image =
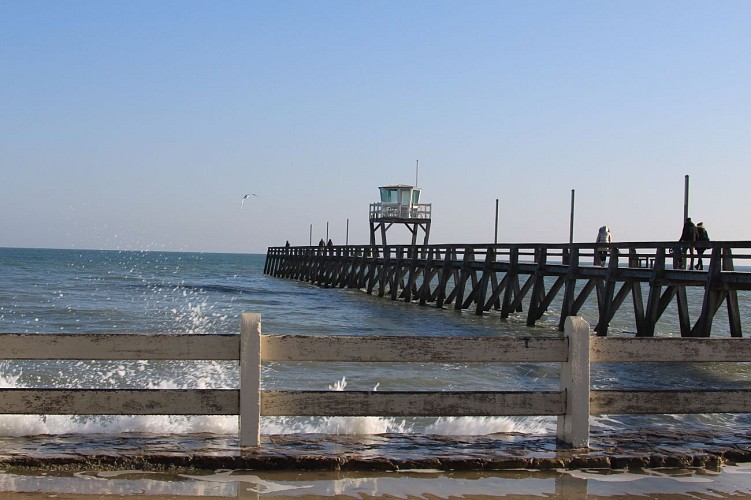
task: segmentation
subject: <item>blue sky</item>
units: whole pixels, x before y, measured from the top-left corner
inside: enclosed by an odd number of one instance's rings
[[[344,243],[349,218],[349,243],[368,243],[368,204],[378,200],[378,185],[414,182],[417,159],[424,202],[433,203],[432,243],[481,243],[493,241],[496,197],[500,199],[500,242],[568,242],[571,190],[576,190],[575,242],[592,242],[600,225],[610,225],[615,241],[660,241],[677,239],[681,229],[685,175],[690,175],[690,216],[705,222],[714,240],[751,240],[751,121],[751,1],[300,1],[72,1],[0,0],[0,166],[0,246],[240,252],[264,253],[267,246],[308,244],[311,224],[315,243],[328,232],[334,243]],[[240,208],[240,197],[249,192],[260,194]],[[393,228],[393,241],[407,236]]]

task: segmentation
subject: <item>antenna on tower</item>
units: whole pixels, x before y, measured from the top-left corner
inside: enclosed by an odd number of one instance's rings
[[[416,160],[416,174],[415,187],[419,186],[418,182],[419,168],[419,160]]]

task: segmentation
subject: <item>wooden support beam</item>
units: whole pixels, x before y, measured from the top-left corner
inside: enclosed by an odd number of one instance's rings
[[[509,275],[505,274],[504,278],[498,283],[493,285],[492,290],[490,297],[487,301],[485,306],[485,310],[489,310],[491,307],[495,307],[498,311],[500,308],[500,297],[503,292],[508,284],[509,280]],[[492,281],[497,281],[496,274],[494,271],[492,275]]]
[[[545,295],[545,286],[544,282],[545,276],[545,267],[547,263],[547,249],[541,248],[536,251],[535,258],[536,268],[534,275],[533,288],[530,300],[526,322],[527,326],[534,326],[536,321],[543,314],[542,305]]]
[[[447,248],[440,274],[439,284],[437,288],[436,307],[441,308],[443,307],[446,297],[446,292],[448,279],[451,274],[451,264],[452,250]]]
[[[494,247],[489,246],[486,251],[485,259],[483,267],[482,276],[475,287],[474,300],[476,305],[475,314],[478,315],[482,315],[484,311],[488,285],[490,280],[490,276],[494,275],[493,268],[495,261],[496,255]]]
[[[719,282],[722,266],[722,261],[721,248],[713,248],[711,256],[707,275],[701,312],[694,327],[691,330],[691,337],[709,337],[711,332],[712,321],[716,312],[721,304],[723,299],[724,291],[720,286]]]
[[[569,268],[565,278],[565,285],[562,299],[560,319],[558,327],[559,331],[564,331],[565,321],[568,316],[575,316],[573,309],[576,285],[577,281],[576,276],[579,266],[579,248],[572,247],[567,256]]]
[[[742,333],[740,313],[740,308],[738,300],[737,290],[731,288],[727,288],[727,300],[728,318],[731,336],[734,337],[742,337]],[[723,271],[734,272],[735,270],[731,248],[723,249],[723,259],[722,261]]]
[[[679,324],[681,335],[683,337],[691,337],[691,323],[689,315],[687,294],[686,293],[686,287],[682,285],[675,287],[676,301],[678,310]]]
[[[460,278],[458,283],[455,289],[456,293],[454,305],[454,310],[461,310],[467,281],[468,281],[473,272],[472,266],[472,262],[474,259],[474,251],[471,249],[465,249],[462,264]]]
[[[619,251],[617,247],[611,246],[607,273],[605,278],[603,291],[598,295],[599,315],[599,320],[594,330],[595,330],[598,336],[606,336],[607,334],[610,321],[614,313],[613,300],[615,292],[616,283],[619,277]]]
[[[436,249],[430,248],[423,273],[423,280],[418,292],[419,301],[420,305],[425,305],[431,299],[431,291],[430,286],[433,279],[437,273],[437,269],[434,264],[434,258],[440,259],[440,255],[436,256]]]
[[[573,304],[572,310],[571,310],[569,315],[573,316],[577,315],[579,311],[593,290],[597,289],[597,285],[602,281],[596,278],[594,279],[589,279],[577,297]]]
[[[559,276],[550,288],[546,294],[540,306],[537,319],[540,319],[547,310],[554,299],[563,286],[566,280],[565,276]]]
[[[393,266],[392,277],[390,281],[390,295],[392,300],[396,300],[398,296],[398,293],[401,288],[402,273],[404,260],[404,246],[397,246],[396,251],[396,258]]]

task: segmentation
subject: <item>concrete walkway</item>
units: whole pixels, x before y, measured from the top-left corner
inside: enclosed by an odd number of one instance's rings
[[[554,436],[533,437],[517,435],[452,437],[394,434],[367,436],[341,436],[306,434],[264,437],[259,449],[240,449],[236,438],[212,435],[163,436],[142,434],[112,435],[87,434],[20,438],[0,438],[0,467],[13,469],[78,470],[134,469],[149,470],[233,469],[266,470],[341,470],[380,471],[414,469],[456,470],[553,469],[569,468],[632,469],[664,467],[699,467],[715,469],[725,464],[751,462],[751,432],[744,430],[730,434],[707,431],[675,432],[636,431],[618,434],[593,432],[590,450],[557,448]]]

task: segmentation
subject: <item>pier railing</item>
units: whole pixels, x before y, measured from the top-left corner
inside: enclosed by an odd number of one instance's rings
[[[563,330],[565,317],[577,315],[591,295],[596,295],[598,314],[594,328],[598,335],[607,335],[610,322],[622,305],[632,302],[636,336],[654,336],[656,323],[671,304],[676,303],[681,337],[705,337],[710,335],[714,316],[723,304],[728,310],[728,327],[732,337],[742,336],[738,291],[751,290],[751,241],[723,241],[719,242],[696,242],[692,250],[677,242],[623,242],[607,244],[533,244],[340,246],[324,247],[269,247],[264,272],[273,276],[310,282],[319,286],[359,288],[371,294],[442,308],[451,307],[457,310],[472,310],[479,315],[491,310],[499,311],[502,319],[526,310],[527,325],[533,326],[550,307],[555,298],[560,297],[559,330]],[[691,319],[686,290],[693,287],[704,291],[699,316]]]
[[[431,219],[431,204],[407,204],[395,203],[378,202],[370,204],[369,211],[369,220],[395,219]]]
[[[239,415],[240,446],[259,446],[261,416],[558,416],[557,437],[563,443],[576,447],[589,446],[589,416],[604,414],[638,414],[751,413],[751,390],[592,390],[590,386],[591,363],[646,362],[751,362],[751,340],[745,339],[620,338],[591,336],[589,325],[579,317],[566,318],[564,336],[519,338],[501,337],[263,335],[260,314],[242,314],[240,335],[0,334],[0,357],[5,359],[146,360],[238,360],[240,367],[240,386],[236,389],[120,389],[0,388],[0,414],[139,415]],[[271,391],[262,389],[261,364],[269,361],[431,363],[560,363],[560,391]]]

